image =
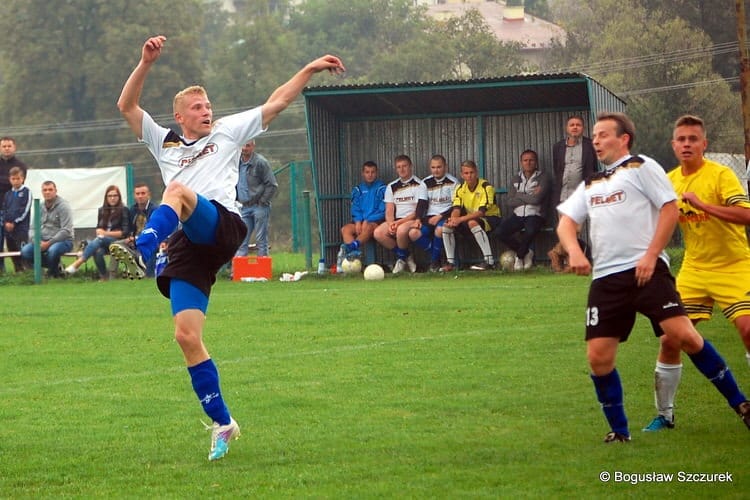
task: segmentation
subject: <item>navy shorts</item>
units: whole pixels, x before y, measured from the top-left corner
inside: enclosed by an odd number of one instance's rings
[[[169,263],[157,280],[158,288],[165,297],[170,298],[170,279],[179,278],[195,286],[208,297],[212,286],[215,282],[217,273],[222,266],[231,260],[246,234],[247,228],[240,216],[229,211],[214,200],[210,201],[218,211],[218,222],[215,235],[215,241],[210,244],[198,244],[191,241],[182,229],[177,230],[169,239],[168,252]]]
[[[586,340],[603,337],[619,338],[621,343],[627,340],[634,325],[637,312],[645,315],[651,322],[655,334],[658,338],[664,333],[659,326],[659,322],[672,317],[686,315],[685,309],[675,285],[675,280],[664,261],[658,259],[652,278],[646,285],[638,287],[635,276],[635,268],[595,279],[591,284],[586,312]]]

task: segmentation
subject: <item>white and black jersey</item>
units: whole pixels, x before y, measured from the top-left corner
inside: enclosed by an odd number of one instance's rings
[[[423,181],[427,188],[429,203],[426,216],[445,214],[451,211],[455,190],[459,182],[452,174],[447,174],[439,179],[432,175],[426,177]]]
[[[395,207],[395,218],[398,220],[416,212],[418,202],[421,200],[428,201],[428,197],[427,188],[423,181],[416,176],[412,176],[409,180],[403,181],[399,178],[389,184],[386,189],[384,199],[384,203],[393,203]]]
[[[235,205],[239,160],[241,148],[245,143],[263,132],[261,106],[256,108],[221,118],[215,122],[209,135],[192,142],[187,141],[175,132],[156,123],[148,113],[144,111],[142,123],[142,140],[156,160],[161,171],[164,184],[168,185],[173,180],[180,182],[207,199],[216,201],[232,213],[239,213]]]
[[[633,268],[645,253],[653,238],[661,209],[665,204],[676,200],[675,192],[662,167],[654,160],[645,156],[628,156],[622,158],[602,172],[596,173],[578,186],[571,196],[557,207],[558,211],[580,224],[588,217],[590,221],[590,235],[592,243],[593,279]],[[666,252],[662,251],[660,257],[665,263],[670,264]]]

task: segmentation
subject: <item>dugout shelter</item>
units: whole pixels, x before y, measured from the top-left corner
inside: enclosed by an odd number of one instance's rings
[[[460,179],[459,165],[462,160],[473,159],[479,167],[480,173],[502,193],[520,168],[519,157],[522,151],[532,148],[539,154],[539,168],[552,171],[552,145],[564,137],[567,118],[575,113],[584,116],[587,137],[599,111],[624,111],[625,102],[587,75],[578,73],[530,74],[504,77],[420,83],[395,83],[307,87],[303,92],[316,204],[321,255],[329,266],[333,265],[341,240],[340,227],[350,220],[350,195],[352,187],[361,181],[361,165],[369,159],[379,164],[379,176],[386,184],[396,178],[393,162],[395,155],[406,154],[412,159],[414,174],[423,178],[429,175],[429,159],[436,153],[446,157],[449,171]],[[545,256],[553,235],[548,231],[536,252],[537,256]],[[500,195],[501,211],[508,213]],[[367,255],[367,262],[372,262],[372,255]]]

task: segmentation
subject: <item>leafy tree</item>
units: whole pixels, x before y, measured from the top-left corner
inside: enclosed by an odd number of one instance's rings
[[[177,10],[166,0],[135,3],[123,0],[70,0],[55,3],[53,9],[49,2],[41,0],[6,0],[3,6],[4,15],[0,19],[0,28],[5,33],[12,33],[13,42],[2,46],[2,83],[0,87],[0,104],[4,112],[1,119],[4,126],[45,123],[85,122],[119,116],[115,104],[123,83],[138,60],[140,48],[147,37],[155,33],[146,32],[148,26],[158,26],[170,39],[164,56],[149,78],[149,90],[142,96],[145,104],[170,102],[176,88],[174,82],[187,81],[203,77],[197,51],[201,28],[192,12],[201,8],[201,0],[187,0]],[[33,141],[36,147],[47,147],[64,143],[77,145],[104,144],[112,141],[111,132],[96,132],[85,129],[65,134],[61,142],[59,135],[34,136]],[[59,162],[80,166],[91,165],[108,155],[89,154],[61,155]]]
[[[496,37],[480,13],[476,9],[471,9],[462,16],[451,18],[444,22],[435,24],[434,30],[440,38],[447,41],[454,54],[451,64],[446,65],[451,70],[453,78],[477,78],[513,74],[523,70],[523,62],[520,56],[521,45],[517,43],[500,42]]]
[[[692,56],[703,53],[698,49],[711,45],[711,40],[707,35],[673,13],[657,9],[648,11],[635,0],[598,0],[584,5],[571,1],[557,6],[571,15],[559,21],[567,31],[568,35],[565,46],[558,48],[550,59],[556,62],[558,71],[569,67],[581,68],[616,94],[624,94],[628,102],[627,111],[637,125],[637,140],[634,150],[653,156],[666,166],[674,164],[675,160],[669,144],[673,122],[679,115],[689,112],[703,116],[716,139],[713,145],[729,151],[740,151],[739,134],[735,134],[736,140],[726,131],[740,129],[738,100],[725,83],[717,83],[710,86],[694,86],[695,82],[721,80],[720,76],[712,72],[710,55]],[[615,11],[628,12],[628,16],[610,16]]]
[[[714,44],[722,44],[736,42],[737,38],[736,25],[735,0],[713,0],[709,2],[702,0],[639,0],[642,7],[648,11],[659,10],[677,15],[697,30],[705,32]],[[713,70],[725,77],[737,76],[739,72],[739,49],[735,48],[727,52],[715,55],[712,61]]]
[[[344,59],[350,78],[357,79],[372,72],[373,62],[387,53],[396,53],[404,43],[423,36],[425,21],[422,8],[415,7],[413,1],[407,0],[309,0],[292,9],[289,27],[292,31],[300,33],[303,43],[301,44],[305,60],[310,60],[326,53],[335,53]]]

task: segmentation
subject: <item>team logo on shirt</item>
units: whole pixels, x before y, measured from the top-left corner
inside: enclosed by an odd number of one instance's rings
[[[598,194],[590,196],[590,206],[593,208],[597,207],[613,205],[617,205],[625,202],[626,196],[624,190],[619,190],[609,194]]]
[[[415,200],[415,196],[411,195],[412,196],[394,196],[394,202],[397,203],[403,203],[412,202]]]
[[[681,207],[679,210],[679,223],[694,223],[707,222],[710,218],[709,214],[704,212],[697,212],[691,209],[685,210]]]
[[[207,156],[214,154],[218,151],[218,146],[214,143],[208,143],[200,152],[195,155],[189,157],[181,158],[178,162],[179,168],[185,168],[190,166],[196,161]]]

